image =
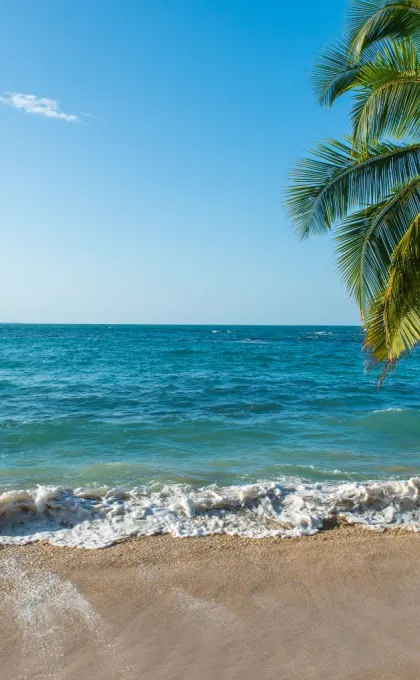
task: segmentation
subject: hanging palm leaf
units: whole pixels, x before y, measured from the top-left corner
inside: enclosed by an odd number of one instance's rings
[[[381,380],[402,354],[420,342],[420,61],[418,48],[420,39],[420,0],[352,0],[345,37],[324,51],[314,68],[315,92],[320,103],[329,106],[345,92],[350,92],[353,101],[351,112],[352,134],[342,141],[330,140],[317,146],[310,156],[298,161],[292,173],[292,186],[288,189],[286,203],[298,235],[302,238],[334,229],[338,269],[350,295],[356,300],[366,332],[364,345],[373,362],[385,364]]]

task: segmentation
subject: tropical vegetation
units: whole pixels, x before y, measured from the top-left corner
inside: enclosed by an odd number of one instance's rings
[[[310,156],[299,160],[294,168],[286,202],[298,235],[302,238],[332,230],[336,244],[338,268],[350,295],[357,302],[365,332],[364,348],[368,351],[373,362],[383,365],[381,380],[401,356],[420,342],[420,57],[419,53],[420,25],[420,0],[353,0],[349,8],[345,34],[319,56],[313,69],[313,79],[317,100],[328,108],[343,94],[348,93],[351,101],[351,133],[341,140],[328,140],[316,147]]]

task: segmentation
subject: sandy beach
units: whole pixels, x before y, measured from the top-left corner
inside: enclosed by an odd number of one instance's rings
[[[2,615],[0,642],[1,678],[18,679],[129,678],[203,680],[218,678],[357,679],[418,679],[420,675],[420,654],[416,621],[420,602],[420,536],[406,532],[379,533],[342,527],[310,538],[253,540],[216,536],[200,539],[176,539],[166,536],[134,539],[108,549],[92,551],[54,547],[45,543],[0,549],[0,580]]]

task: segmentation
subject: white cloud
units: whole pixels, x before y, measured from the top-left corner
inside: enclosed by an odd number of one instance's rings
[[[75,123],[80,122],[79,116],[61,111],[58,101],[46,98],[40,98],[32,94],[12,93],[6,93],[5,97],[0,97],[0,102],[18,109],[20,109],[28,113],[38,114],[48,118],[60,119],[69,122]]]

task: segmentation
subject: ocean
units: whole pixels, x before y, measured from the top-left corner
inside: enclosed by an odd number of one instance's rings
[[[130,536],[169,532],[176,536],[192,536],[223,532],[254,537],[311,535],[340,520],[376,528],[401,525],[417,530],[420,526],[420,354],[415,352],[400,363],[378,391],[378,371],[367,371],[361,349],[363,334],[358,327],[328,327],[33,325],[0,324],[0,543],[24,543],[44,539],[56,544],[100,548]]]

